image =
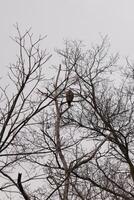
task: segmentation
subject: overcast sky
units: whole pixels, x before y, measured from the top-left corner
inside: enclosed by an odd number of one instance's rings
[[[16,53],[14,47],[13,41],[8,37],[11,35],[15,35],[15,29],[13,28],[13,24],[18,23],[23,30],[32,27],[32,32],[36,35],[48,35],[45,43],[44,44],[44,48],[52,49],[56,47],[61,47],[63,43],[63,39],[76,39],[83,40],[89,47],[92,42],[96,42],[99,38],[99,33],[104,34],[102,35],[108,34],[110,39],[111,47],[113,52],[120,52],[121,55],[126,56],[124,55],[134,58],[134,0],[4,0],[0,2],[0,22],[1,26],[0,49],[0,61],[1,67],[5,67],[7,65],[12,61],[13,57]]]

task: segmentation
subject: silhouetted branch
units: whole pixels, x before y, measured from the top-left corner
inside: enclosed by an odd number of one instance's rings
[[[30,198],[25,191],[22,185],[21,180],[22,174],[20,173],[18,173],[18,177],[17,181],[18,187],[25,200],[30,200]]]

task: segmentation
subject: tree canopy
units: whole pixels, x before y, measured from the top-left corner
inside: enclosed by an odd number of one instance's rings
[[[40,44],[44,38],[34,39],[31,29],[22,34],[20,30],[16,25],[17,36],[13,39],[18,46],[18,51],[16,63],[10,65],[8,74],[10,82],[9,86],[1,87],[0,100],[0,187],[0,193],[3,199],[50,200],[128,200],[134,199],[134,128],[133,114],[134,110],[134,91],[133,87],[134,75],[134,65],[126,58],[125,64],[120,65],[118,54],[110,54],[110,45],[107,37],[100,37],[100,43],[90,47],[86,47],[81,41],[66,41],[63,49],[57,49],[56,52],[61,61],[58,66],[54,65],[50,75],[49,72],[50,67],[49,62],[52,55],[48,53],[46,49],[42,51]],[[72,91],[71,103],[67,102],[66,91]]]

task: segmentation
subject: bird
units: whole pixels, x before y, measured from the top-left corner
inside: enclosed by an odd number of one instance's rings
[[[72,100],[73,102],[74,94],[70,88],[66,93],[66,100],[68,104],[68,107],[72,106],[71,105]]]

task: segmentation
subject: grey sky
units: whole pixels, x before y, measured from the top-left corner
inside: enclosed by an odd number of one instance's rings
[[[15,31],[12,25],[17,22],[24,31],[27,28],[32,27],[32,32],[36,35],[49,35],[44,43],[44,48],[48,47],[50,50],[55,47],[61,47],[63,43],[63,39],[76,39],[83,40],[87,45],[97,41],[99,38],[99,33],[102,33],[103,35],[108,34],[113,52],[120,52],[124,56],[131,56],[131,58],[134,58],[134,14],[133,10],[134,8],[134,0],[5,0],[1,0],[0,11],[0,20],[1,28],[0,47],[1,55],[0,53],[1,67],[7,65],[13,58],[16,53],[15,51],[13,42],[10,40],[9,35],[15,35]]]
[[[47,39],[43,42],[44,48],[48,48],[48,50],[52,50],[53,48],[58,47],[59,48],[63,46],[63,39],[74,39],[83,40],[85,44],[89,45],[93,42],[97,42],[99,39],[99,32],[103,35],[108,34],[110,40],[112,52],[120,52],[121,55],[126,56],[130,56],[134,61],[134,0],[1,0],[0,4],[0,66],[1,71],[0,78],[3,74],[3,71],[5,71],[5,66],[14,60],[16,55],[16,50],[15,46],[13,42],[9,37],[15,35],[15,30],[12,25],[17,22],[22,30],[29,29],[27,28],[32,27],[32,31],[37,37],[39,34],[44,35],[48,35]]]

